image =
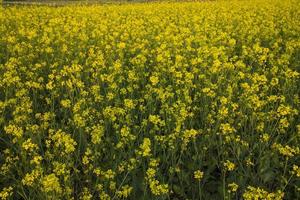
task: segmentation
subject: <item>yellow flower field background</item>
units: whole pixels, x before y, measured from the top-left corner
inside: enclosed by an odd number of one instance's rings
[[[228,1],[154,3],[136,3],[117,5],[74,5],[54,7],[46,6],[1,6],[0,14],[0,199],[87,199],[115,200],[119,199],[196,200],[232,199],[259,200],[293,200],[300,199],[300,39],[300,2],[296,0]]]

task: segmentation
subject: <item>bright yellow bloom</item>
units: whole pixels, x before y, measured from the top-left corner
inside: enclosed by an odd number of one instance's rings
[[[139,154],[143,156],[144,157],[150,156],[151,154],[151,140],[148,138],[144,138],[143,142],[140,146],[140,150]]]
[[[0,193],[0,199],[2,200],[6,200],[10,199],[11,195],[12,197],[13,192],[13,188],[10,186],[8,187],[4,187]]]
[[[246,200],[282,200],[284,197],[284,193],[280,190],[274,193],[270,193],[258,187],[259,188],[257,188],[250,186],[248,186],[246,191],[243,195],[243,198]]]
[[[233,171],[236,167],[234,163],[228,160],[227,159],[224,163],[224,165],[225,169],[229,171]]]
[[[60,193],[62,192],[62,188],[61,188],[59,180],[56,176],[55,174],[51,174],[46,176],[42,179],[42,182],[43,190],[48,193],[48,192],[50,193],[51,192]]]
[[[204,173],[202,171],[198,170],[194,172],[194,178],[199,181],[203,178]]]
[[[151,75],[150,80],[152,84],[153,85],[157,85],[159,81],[159,78],[156,76],[152,76]]]
[[[61,100],[61,102],[60,102],[62,106],[62,107],[66,108],[70,108],[71,106],[71,101],[68,99],[64,99],[66,100]]]

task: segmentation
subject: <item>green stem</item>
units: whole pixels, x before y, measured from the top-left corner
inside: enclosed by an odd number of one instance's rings
[[[200,200],[202,200],[202,194],[201,187],[200,180],[198,181],[198,185],[200,196]]]
[[[226,173],[224,170],[223,177],[223,199],[225,200],[226,198],[226,186],[225,188],[226,184],[225,177]]]

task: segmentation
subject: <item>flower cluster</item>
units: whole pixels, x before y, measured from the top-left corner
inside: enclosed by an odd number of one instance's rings
[[[300,199],[300,148],[300,70],[300,5],[298,0],[268,0],[230,1],[169,2],[111,5],[21,6],[0,6],[0,199],[162,199]]]

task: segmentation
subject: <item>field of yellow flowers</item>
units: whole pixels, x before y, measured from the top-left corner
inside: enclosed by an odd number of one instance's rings
[[[160,3],[109,5],[72,5],[60,7],[38,6],[4,6],[0,8],[0,199],[51,199],[116,200],[121,199],[144,200],[235,200],[300,200],[300,4],[298,0],[225,1],[178,3]]]

